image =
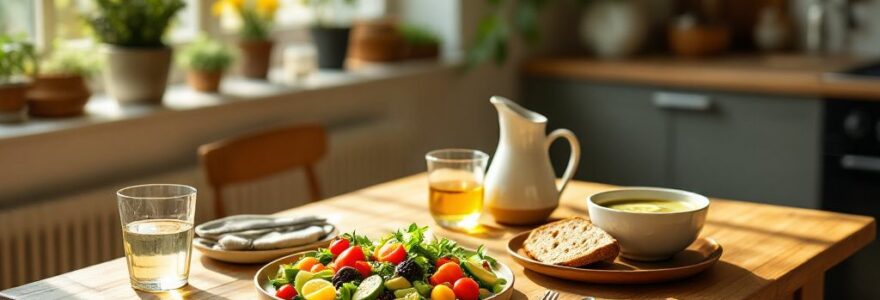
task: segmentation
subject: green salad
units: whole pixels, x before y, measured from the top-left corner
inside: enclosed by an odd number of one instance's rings
[[[414,300],[424,299],[445,300],[473,300],[484,299],[502,291],[506,284],[506,280],[498,277],[492,269],[498,263],[486,253],[482,245],[474,251],[465,249],[453,241],[444,238],[426,239],[427,226],[411,225],[386,235],[377,241],[353,232],[343,234],[327,248],[320,248],[301,257],[295,263],[281,265],[274,278],[270,278],[277,298],[284,299],[325,300],[391,300],[395,299]]]

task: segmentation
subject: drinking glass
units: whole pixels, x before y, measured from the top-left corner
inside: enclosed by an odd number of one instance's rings
[[[426,156],[429,184],[429,205],[432,216],[439,225],[449,228],[467,230],[476,229],[483,207],[483,187],[485,171],[489,156],[481,151],[466,149],[443,149],[429,152]]]
[[[192,241],[193,237],[193,223],[197,192],[195,188],[183,185],[163,184],[151,184],[127,187],[116,192],[123,235],[124,248],[132,287],[149,292],[175,289],[186,285],[189,273]]]

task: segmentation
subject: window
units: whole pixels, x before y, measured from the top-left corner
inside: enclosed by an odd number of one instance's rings
[[[78,44],[91,43],[91,30],[83,16],[91,13],[95,9],[94,0],[0,0],[0,32],[15,34],[20,32],[25,33],[43,50],[51,48],[54,41],[70,42],[74,45]],[[201,9],[199,0],[185,0],[187,6],[177,15],[177,19],[173,24],[167,37],[170,43],[179,43],[188,41],[195,37],[201,29],[199,24]]]
[[[95,10],[94,0],[0,0],[0,32],[16,34],[20,33],[25,34],[33,40],[42,51],[49,50],[57,40],[75,45],[92,43],[91,30],[83,16]],[[212,15],[211,4],[215,1],[207,0],[183,0],[188,4],[178,15],[166,37],[169,43],[176,44],[187,42],[203,31],[209,31],[204,22],[216,22],[216,18]],[[309,8],[303,5],[301,0],[280,0],[280,8],[276,15],[276,30],[303,28],[310,24],[313,17]],[[344,0],[335,0],[334,7],[334,16],[343,20],[376,18],[384,15],[386,11],[386,0],[359,0],[353,9],[343,4]],[[228,22],[225,18],[221,25],[225,32],[232,32],[236,22]]]
[[[0,31],[12,34],[25,34],[32,39],[36,39],[36,9],[34,0],[2,0],[0,3]]]

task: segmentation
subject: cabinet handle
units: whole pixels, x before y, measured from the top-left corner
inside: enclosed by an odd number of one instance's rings
[[[664,92],[657,92],[654,94],[653,101],[654,105],[660,108],[693,111],[707,111],[711,108],[712,104],[710,97],[706,95],[682,93]]]
[[[841,158],[840,163],[842,168],[848,170],[853,170],[873,172],[880,172],[880,158],[867,156],[855,155],[845,155]]]

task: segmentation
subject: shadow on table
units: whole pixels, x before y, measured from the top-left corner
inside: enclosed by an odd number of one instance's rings
[[[137,295],[140,299],[193,299],[197,298],[202,299],[232,299],[217,294],[211,293],[201,289],[194,287],[191,284],[176,290],[158,293],[153,293],[140,291],[136,291]]]
[[[251,280],[258,269],[264,265],[264,263],[254,264],[239,264],[223,262],[212,259],[206,256],[201,256],[199,262],[203,268],[226,276],[230,276],[242,280]]]
[[[750,290],[755,291],[768,284],[769,280],[756,276],[746,269],[720,260],[709,270],[681,280],[662,283],[634,285],[616,284],[597,284],[572,281],[548,276],[527,269],[523,270],[525,277],[542,287],[568,293],[579,295],[584,297],[588,296],[605,299],[625,299],[641,297],[660,298],[703,298],[707,297],[704,291],[713,287],[713,296],[724,298],[741,298],[748,297]],[[536,299],[540,297],[544,290],[540,290],[529,296]]]

